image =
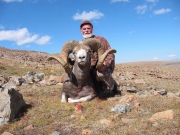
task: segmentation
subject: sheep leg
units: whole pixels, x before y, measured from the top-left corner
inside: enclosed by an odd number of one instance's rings
[[[92,95],[91,95],[77,99],[68,98],[68,102],[70,103],[83,102],[88,101],[94,98],[94,96]]]
[[[66,93],[62,92],[61,101],[63,103],[67,103],[67,98]]]

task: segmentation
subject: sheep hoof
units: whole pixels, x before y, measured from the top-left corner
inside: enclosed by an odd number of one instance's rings
[[[62,104],[63,103],[67,103],[68,102],[64,99],[61,99]]]
[[[68,102],[70,103],[74,103],[74,100],[72,98],[68,98]]]

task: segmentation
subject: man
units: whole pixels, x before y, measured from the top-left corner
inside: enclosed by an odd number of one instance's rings
[[[94,52],[94,56],[95,57],[91,58],[91,69],[92,67],[91,74],[92,76],[95,84],[97,88],[97,92],[99,96],[99,97],[104,98],[111,96],[115,96],[114,95],[117,91],[117,85],[115,81],[112,76],[113,70],[114,72],[115,60],[114,62],[115,57],[114,54],[108,54],[106,58],[105,59],[103,64],[99,70],[97,70],[95,65],[96,65],[98,58],[97,52]],[[93,25],[89,20],[85,20],[81,22],[80,27],[80,28],[82,35],[85,38],[82,40],[86,40],[88,38],[94,38],[98,40],[100,42],[104,49],[105,50],[111,49],[111,48],[108,42],[105,38],[101,36],[97,36],[93,34]]]

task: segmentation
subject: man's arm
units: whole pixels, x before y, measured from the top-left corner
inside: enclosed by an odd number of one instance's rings
[[[107,40],[103,37],[99,36],[95,36],[94,38],[98,39],[102,45],[105,50],[111,49],[110,45]]]

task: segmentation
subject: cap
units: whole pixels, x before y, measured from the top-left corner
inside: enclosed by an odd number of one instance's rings
[[[93,29],[93,27],[92,23],[88,20],[85,20],[81,22],[80,27],[81,29],[83,25],[86,24],[90,24],[92,27]]]

